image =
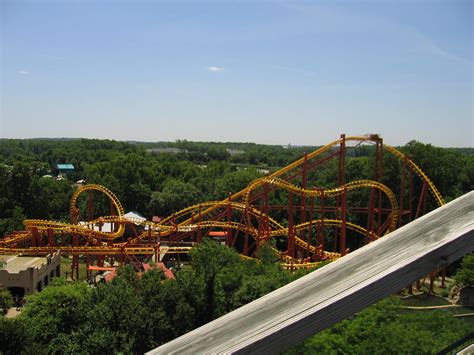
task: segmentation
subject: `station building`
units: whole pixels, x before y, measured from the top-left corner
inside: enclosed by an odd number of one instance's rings
[[[75,171],[75,168],[73,164],[57,164],[56,167],[57,173],[58,171],[58,176],[62,176],[66,175]]]
[[[21,298],[26,295],[41,291],[45,287],[51,282],[52,278],[60,276],[60,257],[59,252],[45,257],[20,256],[10,255],[0,255],[0,285],[9,290],[13,296]]]

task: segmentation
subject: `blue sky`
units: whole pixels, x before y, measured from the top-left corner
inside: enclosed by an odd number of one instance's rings
[[[1,0],[1,106],[0,138],[59,137],[107,138],[120,140],[167,141],[182,139],[205,141],[238,141],[274,144],[323,144],[339,137],[340,133],[351,135],[378,133],[391,145],[404,144],[413,139],[441,146],[474,147],[473,88],[473,1],[423,1],[184,1],[118,0],[48,1]]]

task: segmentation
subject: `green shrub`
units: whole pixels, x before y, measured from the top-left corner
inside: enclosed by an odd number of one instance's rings
[[[465,256],[458,271],[457,272],[454,277],[456,281],[456,283],[461,284],[465,287],[474,287],[474,253]]]
[[[13,306],[14,302],[13,298],[9,291],[5,290],[0,290],[0,311],[2,314],[6,314],[9,308]]]

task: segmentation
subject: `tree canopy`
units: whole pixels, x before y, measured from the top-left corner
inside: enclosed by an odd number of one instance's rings
[[[474,252],[465,256],[462,261],[460,267],[457,271],[454,277],[455,277],[456,282],[460,284],[465,287],[474,287]]]
[[[401,301],[395,297],[390,297],[363,311],[308,339],[303,343],[292,348],[287,354],[397,354],[426,354],[437,353],[455,341],[472,332],[472,325],[465,321],[459,321],[443,311],[400,311]]]

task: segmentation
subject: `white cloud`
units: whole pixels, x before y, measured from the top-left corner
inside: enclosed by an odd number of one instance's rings
[[[313,5],[313,4],[306,5],[284,4],[284,6],[290,10],[300,13],[311,19],[310,29],[315,32],[344,33],[350,33],[377,34],[381,37],[385,37],[388,42],[398,42],[398,52],[415,52],[447,60],[467,63],[471,63],[467,58],[460,57],[444,48],[421,29],[407,23],[402,23],[390,17],[379,15],[374,13],[359,11],[349,11],[342,6]]]
[[[443,49],[442,47],[436,44],[434,40],[429,37],[425,35],[420,31],[413,27],[407,26],[407,30],[413,33],[412,37],[414,41],[413,45],[415,49],[423,53],[437,57],[443,59],[458,62],[462,62],[470,64],[469,60],[467,60]]]
[[[23,75],[28,75],[31,73],[28,71],[24,70],[20,70],[19,69],[18,74]]]
[[[214,72],[220,72],[224,70],[224,68],[223,67],[211,66],[207,68],[209,70],[207,71]]]

